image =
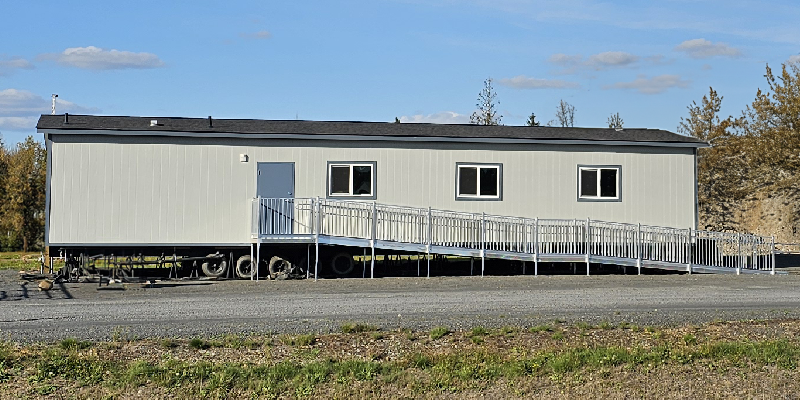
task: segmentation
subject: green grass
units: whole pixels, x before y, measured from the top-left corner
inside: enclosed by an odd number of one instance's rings
[[[598,328],[604,330],[609,330],[614,328],[614,326],[608,321],[602,321],[599,325],[598,323]]]
[[[542,332],[549,332],[553,331],[553,328],[549,325],[540,325],[529,328],[529,332],[533,333]]]
[[[615,367],[645,373],[653,368],[689,365],[700,367],[719,366],[721,372],[732,366],[753,372],[767,367],[796,372],[800,358],[800,343],[784,340],[735,340],[698,344],[693,335],[686,335],[652,345],[613,346],[561,344],[521,353],[499,348],[466,349],[455,347],[443,352],[428,352],[424,349],[412,351],[399,358],[380,361],[325,355],[313,352],[312,357],[252,362],[177,359],[172,357],[150,358],[124,357],[116,359],[99,357],[103,344],[66,339],[49,346],[38,345],[24,346],[0,342],[0,383],[12,381],[30,386],[30,392],[41,396],[60,391],[68,398],[70,391],[63,391],[64,384],[72,388],[91,387],[118,393],[145,386],[165,389],[170,393],[192,398],[223,398],[232,393],[245,393],[255,398],[317,397],[319,390],[337,385],[347,388],[354,382],[363,382],[377,388],[393,383],[414,388],[422,393],[455,393],[492,382],[511,382],[524,377],[556,377],[603,372]],[[316,335],[285,336],[287,345],[309,346],[316,341]],[[197,338],[188,341],[188,347],[198,349],[218,340]],[[164,339],[151,343],[167,348],[179,347],[180,340]],[[487,330],[477,328],[463,334],[468,337],[485,337]],[[430,332],[432,339],[436,330],[439,339],[450,331],[440,326]]]
[[[488,335],[488,331],[483,327],[478,326],[471,329],[468,335],[471,337],[482,336]]]
[[[281,342],[286,345],[293,346],[311,346],[315,344],[317,339],[316,335],[310,334],[302,334],[294,336],[288,335],[281,337]]]
[[[88,348],[92,346],[92,342],[86,341],[80,341],[74,338],[67,338],[60,341],[59,346],[64,350],[82,350]]]
[[[450,333],[450,332],[449,328],[442,326],[438,326],[440,327],[433,328],[430,333],[430,338],[434,340],[437,340]]]
[[[27,270],[25,271],[34,270],[39,270],[40,264],[38,258],[40,253],[32,252],[25,253],[21,252],[0,252],[0,270]],[[29,261],[26,262],[23,257]]]
[[[206,349],[210,348],[211,346],[208,342],[202,339],[198,338],[194,338],[189,341],[189,346],[192,348],[197,350]]]
[[[341,331],[346,334],[353,333],[372,332],[380,330],[380,328],[374,325],[354,323],[347,323],[340,326]]]

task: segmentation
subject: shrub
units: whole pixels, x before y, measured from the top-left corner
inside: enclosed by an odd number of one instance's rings
[[[434,340],[437,340],[450,333],[449,329],[448,328],[443,326],[438,326],[440,327],[433,328],[430,333],[430,338]]]
[[[348,323],[342,325],[341,328],[342,333],[349,334],[347,333],[351,333],[372,332],[377,331],[381,328],[373,325]]]
[[[198,350],[203,349],[207,349],[211,346],[208,343],[203,340],[199,338],[194,338],[190,340],[189,345],[190,347]]]
[[[539,325],[537,326],[532,327],[528,330],[532,333],[543,332],[549,332],[554,331],[552,327],[548,325]]]

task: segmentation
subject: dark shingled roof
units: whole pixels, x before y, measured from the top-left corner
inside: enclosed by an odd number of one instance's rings
[[[375,122],[230,119],[213,119],[210,127],[208,118],[143,117],[70,115],[66,124],[64,115],[41,115],[37,125],[37,129],[80,130],[146,131],[158,135],[162,132],[260,134],[336,135],[372,136],[406,138],[416,137],[431,138],[475,139],[480,138],[505,139],[605,141],[626,142],[695,144],[699,147],[707,144],[697,139],[658,129],[625,128],[619,131],[607,128],[500,126],[486,126],[462,124],[395,123]],[[151,127],[151,120],[157,120],[158,125]]]

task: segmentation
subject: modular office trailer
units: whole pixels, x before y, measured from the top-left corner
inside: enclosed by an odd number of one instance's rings
[[[699,140],[662,130],[340,122],[245,120],[201,118],[120,117],[64,114],[40,116],[38,131],[44,134],[48,152],[46,245],[52,250],[62,249],[92,253],[154,248],[197,249],[202,252],[223,250],[249,254],[253,241],[251,212],[253,198],[313,198],[367,201],[393,205],[514,216],[523,218],[588,219],[679,228],[697,229],[696,150],[707,145]]]

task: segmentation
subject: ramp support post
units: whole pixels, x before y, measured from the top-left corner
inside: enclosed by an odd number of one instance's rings
[[[636,260],[637,274],[641,276],[642,254],[642,250],[641,227],[641,223],[637,223],[636,242]]]
[[[372,224],[371,235],[372,237],[370,242],[371,246],[371,259],[370,268],[371,272],[370,277],[372,280],[374,277],[375,255],[375,244],[377,232],[377,213],[376,202],[373,201],[372,210]],[[384,267],[387,261],[384,258]]]
[[[741,233],[737,233],[737,251],[738,257],[737,255],[736,271],[736,275],[740,275],[742,266],[744,260],[742,256],[741,245],[742,238],[741,237]]]
[[[260,248],[261,246],[260,239],[258,243],[257,241],[256,250],[256,257],[257,261],[260,260]],[[254,280],[258,281],[259,279],[259,271],[257,267],[256,269],[256,273],[252,275],[251,276],[251,280],[253,275],[257,278]]]
[[[484,277],[485,263],[485,257],[486,239],[485,230],[486,232],[485,225],[485,212],[482,212],[481,219],[481,232],[480,236],[481,242],[481,249],[480,253],[481,259],[481,277]]]
[[[687,262],[687,270],[688,274],[692,274],[693,272],[692,263],[693,265],[693,256],[694,252],[692,250],[692,244],[693,232],[692,228],[688,228],[689,236],[689,243],[687,251],[688,251]]]
[[[428,233],[427,236],[426,256],[427,266],[427,278],[430,278],[430,251],[432,244],[432,230],[433,232],[432,223],[432,210],[430,206],[429,206],[427,214]]]
[[[539,225],[538,217],[535,218],[534,225],[534,238],[533,242],[534,264],[534,275],[538,277],[539,255],[539,241],[538,237]]]
[[[587,218],[585,224],[585,241],[586,249],[585,253],[586,269],[586,275],[589,276],[590,274],[590,248],[591,242],[590,244],[591,239],[589,231],[590,227],[590,220],[591,219]]]
[[[314,234],[315,242],[315,254],[314,279],[316,282],[318,278],[319,256],[319,236],[321,228],[321,210],[319,197],[317,197],[312,208],[316,215],[316,224],[312,228]]]
[[[770,255],[771,269],[770,273],[771,275],[775,275],[775,266],[776,268],[775,261],[775,236],[771,236]]]

